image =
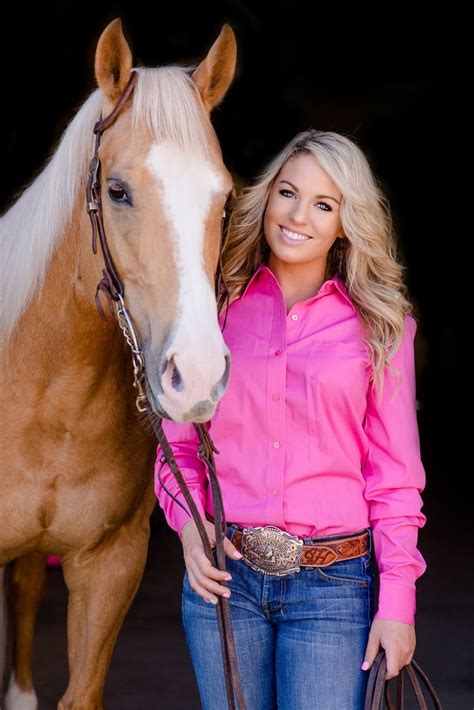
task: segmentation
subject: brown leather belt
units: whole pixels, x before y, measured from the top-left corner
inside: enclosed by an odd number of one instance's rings
[[[302,539],[287,533],[273,526],[264,527],[250,527],[240,530],[236,530],[232,538],[232,542],[236,548],[243,556],[243,560],[254,569],[264,574],[276,576],[284,576],[299,571],[301,567],[326,567],[336,562],[360,557],[370,551],[370,535],[368,531],[359,534],[312,544],[304,544]]]

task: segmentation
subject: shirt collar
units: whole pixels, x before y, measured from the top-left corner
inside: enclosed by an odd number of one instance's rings
[[[313,302],[317,298],[328,293],[332,293],[336,290],[340,292],[343,297],[354,307],[346,287],[344,283],[337,273],[330,279],[326,280],[316,294],[305,301],[304,303],[309,304]],[[279,283],[276,277],[266,264],[261,262],[250,279],[241,297],[243,299],[251,288],[253,289],[261,278],[266,278],[273,279],[277,284],[280,289]]]
[[[251,277],[241,297],[243,299],[247,293],[253,285],[253,284],[257,282],[260,273],[265,270],[269,272],[271,276],[275,277],[268,267],[262,262],[261,262]]]

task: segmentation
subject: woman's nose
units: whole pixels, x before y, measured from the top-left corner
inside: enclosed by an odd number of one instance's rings
[[[302,201],[297,201],[294,205],[290,215],[295,223],[302,224],[306,223],[307,219],[307,211],[305,206]]]

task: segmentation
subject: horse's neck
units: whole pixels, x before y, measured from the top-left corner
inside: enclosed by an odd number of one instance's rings
[[[94,305],[95,284],[99,281],[102,264],[101,254],[93,256],[90,244],[90,224],[82,209],[77,208],[68,231],[52,258],[41,291],[32,301],[20,320],[16,333],[12,340],[10,352],[25,348],[36,353],[36,358],[47,359],[60,356],[69,363],[87,361],[89,367],[102,368],[104,360],[114,357],[117,367],[121,365],[123,349],[120,334],[113,318],[106,323],[100,318]]]

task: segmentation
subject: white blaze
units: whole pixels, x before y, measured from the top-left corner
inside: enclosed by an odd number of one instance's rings
[[[160,200],[172,230],[178,276],[178,318],[171,354],[177,354],[177,363],[190,390],[189,394],[196,402],[199,398],[208,399],[210,389],[223,374],[222,337],[217,323],[215,296],[204,270],[203,258],[205,226],[213,196],[223,191],[222,179],[203,155],[186,153],[174,143],[165,141],[152,147],[147,159],[147,166],[152,175],[158,179]],[[220,362],[220,372],[216,372],[216,362]]]

